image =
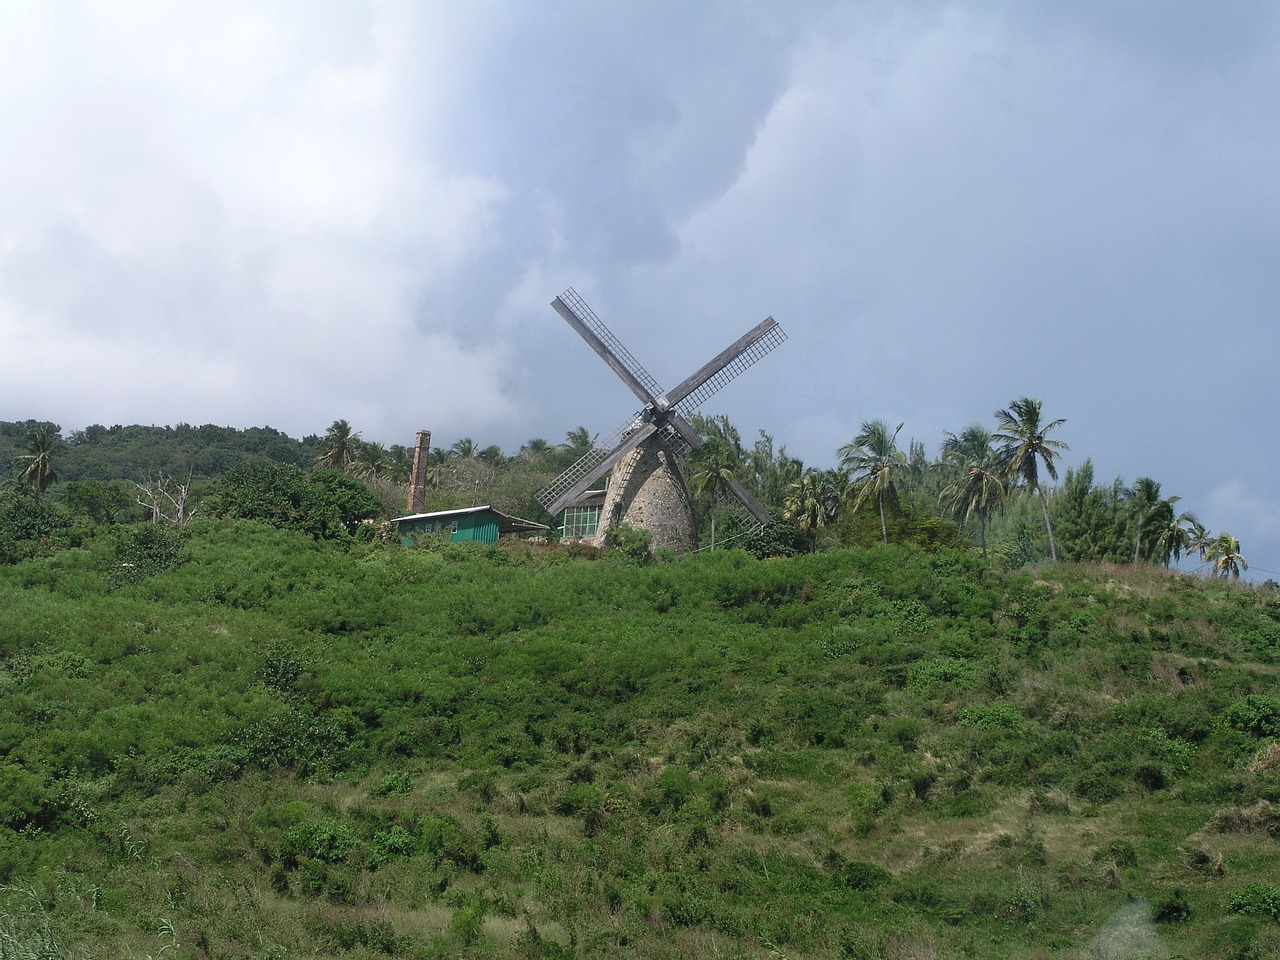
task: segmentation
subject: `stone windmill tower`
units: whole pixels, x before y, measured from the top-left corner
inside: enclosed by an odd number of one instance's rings
[[[653,547],[685,553],[695,546],[692,504],[686,484],[684,458],[703,441],[685,418],[731,380],[787,339],[773,317],[766,318],[668,393],[664,391],[571,288],[552,302],[554,308],[644,404],[643,408],[536,495],[551,514],[556,516],[608,471],[613,471],[602,511],[597,541],[612,527],[622,523],[651,532]],[[766,524],[772,519],[760,503],[735,479],[730,485],[740,512],[757,524]]]

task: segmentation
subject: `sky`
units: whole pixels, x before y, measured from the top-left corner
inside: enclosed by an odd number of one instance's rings
[[[192,0],[176,4],[0,0],[0,420],[51,419],[68,431],[94,423],[270,425],[300,438],[345,418],[368,439],[407,444],[423,428],[445,446],[464,436],[512,451],[534,436],[557,442],[578,424],[604,436],[634,412],[637,401],[548,305],[572,286],[664,387],[672,386],[768,314],[790,339],[708,402],[701,412],[728,415],[748,442],[762,429],[811,466],[830,466],[866,420],[884,419],[935,453],[944,433],[982,422],[1020,396],[1038,397],[1069,447],[1064,466],[1092,459],[1098,480],[1151,476],[1214,531],[1235,533],[1255,579],[1280,578],[1280,462],[1275,425],[1280,348],[1280,5],[1169,0],[765,3],[565,0],[471,2]]]

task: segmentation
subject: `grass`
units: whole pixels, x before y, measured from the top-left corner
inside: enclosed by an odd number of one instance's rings
[[[1278,944],[1274,918],[1231,909],[1232,898],[1280,873],[1274,810],[1280,802],[1280,764],[1270,726],[1276,659],[1265,641],[1280,619],[1275,593],[1151,571],[1070,566],[1001,573],[966,553],[882,547],[763,562],[729,551],[644,567],[550,549],[326,544],[249,522],[196,523],[176,554],[142,578],[114,577],[125,538],[99,538],[78,549],[0,569],[0,747],[0,903],[9,952],[51,944],[80,956],[635,957],[896,957],[1263,956]]]

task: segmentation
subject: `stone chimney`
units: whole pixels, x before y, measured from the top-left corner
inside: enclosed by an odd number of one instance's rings
[[[430,448],[431,432],[426,430],[419,430],[417,434],[406,510],[410,514],[415,514],[423,512],[425,500],[427,461]]]

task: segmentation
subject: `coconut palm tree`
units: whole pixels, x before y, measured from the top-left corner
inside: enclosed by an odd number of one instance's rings
[[[471,459],[477,456],[479,449],[475,441],[469,437],[465,437],[455,442],[450,448],[449,455],[455,459]]]
[[[942,462],[962,469],[970,465],[995,461],[992,433],[981,425],[975,423],[965,428],[958,436],[948,431],[944,433],[944,440],[941,446],[940,455]]]
[[[1003,505],[1006,497],[1006,487],[998,472],[989,465],[974,463],[966,468],[961,478],[943,491],[956,521],[966,525],[975,515],[979,522],[981,556],[987,557],[986,529],[989,516]]]
[[[561,448],[579,455],[585,454],[592,446],[592,438],[586,427],[579,426],[567,432],[565,442]]]
[[[1165,567],[1169,568],[1173,562],[1179,561],[1184,553],[1189,554],[1192,550],[1193,539],[1196,529],[1203,529],[1193,514],[1186,512],[1175,515],[1168,501],[1164,501],[1168,506],[1167,513],[1162,507],[1152,519],[1160,521],[1153,531],[1155,548]]]
[[[838,492],[843,485],[832,472],[809,469],[788,486],[783,509],[783,517],[790,522],[810,541],[811,552],[816,550],[816,539],[818,532],[834,521],[840,498]]]
[[[1228,533],[1224,532],[1217,537],[1208,548],[1207,557],[1212,563],[1213,576],[1238,579],[1242,571],[1248,570],[1248,565],[1245,559],[1240,553],[1240,545],[1238,540]]]
[[[414,456],[414,449],[401,444],[393,444],[387,449],[388,477],[395,482],[406,483],[410,481]]]
[[[57,479],[57,474],[53,467],[53,455],[59,444],[59,430],[50,428],[49,424],[42,424],[27,434],[27,452],[17,458],[19,465],[19,481],[26,485],[36,499],[40,499],[46,491]]]
[[[733,445],[724,439],[712,436],[706,439],[696,450],[690,460],[694,470],[690,478],[690,487],[696,497],[706,499],[709,505],[710,529],[710,550],[714,551],[716,542],[716,507],[730,489],[740,467],[740,459]]]
[[[1206,527],[1197,520],[1193,519],[1190,525],[1189,536],[1189,541],[1185,548],[1185,553],[1189,556],[1194,552],[1203,560],[1206,560],[1214,539]]]
[[[1161,499],[1161,484],[1148,477],[1139,477],[1131,488],[1125,488],[1121,496],[1130,505],[1135,529],[1133,556],[1133,564],[1137,564],[1143,553],[1143,540],[1149,541],[1146,553],[1150,553],[1159,528],[1163,520],[1174,517],[1173,506],[1180,498],[1176,497]]]
[[[391,459],[387,448],[379,442],[361,442],[358,446],[358,451],[355,458],[348,466],[348,472],[362,479],[369,480],[389,478],[391,470]]]
[[[995,414],[999,430],[991,439],[1000,444],[998,453],[1001,471],[1005,478],[1015,483],[1023,483],[1039,496],[1049,544],[1051,560],[1058,561],[1047,504],[1047,495],[1040,481],[1039,472],[1041,465],[1051,478],[1057,479],[1056,461],[1060,458],[1060,452],[1070,448],[1064,442],[1046,437],[1048,433],[1065,423],[1064,419],[1042,422],[1041,400],[1025,397],[1013,401],[1007,409],[997,410]]]
[[[519,449],[519,455],[523,460],[534,462],[544,459],[552,450],[551,444],[544,438],[531,438]]]
[[[349,422],[344,419],[340,419],[333,422],[321,440],[316,465],[320,468],[346,472],[358,458],[360,447],[360,433],[353,431]]]
[[[841,467],[851,478],[852,509],[856,511],[874,493],[879,511],[883,542],[888,543],[887,526],[885,518],[885,502],[897,502],[901,477],[907,467],[907,457],[897,448],[896,438],[904,424],[900,423],[891,432],[885,420],[865,421],[859,433],[852,442],[841,447],[838,451],[841,461]]]

